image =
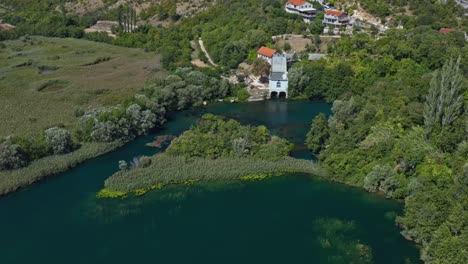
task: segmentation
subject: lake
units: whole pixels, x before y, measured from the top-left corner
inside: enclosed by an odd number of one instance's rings
[[[402,212],[402,204],[358,189],[304,175],[287,175],[254,182],[237,181],[199,184],[190,186],[172,186],[137,197],[127,199],[105,200],[94,197],[103,186],[103,181],[117,171],[119,159],[130,161],[133,157],[157,153],[160,149],[144,146],[157,135],[177,135],[192,126],[201,114],[208,112],[234,118],[244,124],[265,125],[275,134],[286,138],[296,144],[295,157],[311,159],[310,153],[304,149],[303,143],[313,117],[322,112],[330,115],[330,106],[324,103],[304,102],[266,101],[246,104],[218,104],[174,114],[162,130],[155,134],[139,138],[119,150],[86,162],[72,170],[0,199],[0,249],[1,263],[45,263],[49,264],[78,263],[134,263],[141,262],[164,263],[352,263],[419,263],[419,253],[416,246],[402,237],[394,223],[394,217]]]

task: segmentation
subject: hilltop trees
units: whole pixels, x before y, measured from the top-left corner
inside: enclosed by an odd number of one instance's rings
[[[118,15],[119,31],[127,33],[132,32],[136,29],[137,15],[135,9],[128,5],[124,6],[120,5],[118,8]]]

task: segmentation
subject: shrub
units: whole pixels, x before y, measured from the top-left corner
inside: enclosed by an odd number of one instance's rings
[[[385,190],[389,190],[392,188],[395,178],[392,168],[388,165],[384,165],[377,165],[373,167],[372,171],[367,174],[364,181],[364,188],[370,192],[373,192],[378,190],[382,188],[381,187],[382,182],[385,182]]]
[[[128,170],[129,167],[127,162],[123,160],[120,160],[119,163],[119,169],[120,171],[124,171]]]
[[[4,142],[0,144],[0,170],[7,170],[16,169],[25,166],[27,162],[26,161],[19,145],[12,143],[11,138],[7,137]]]
[[[48,147],[52,150],[53,154],[62,154],[67,153],[73,150],[74,145],[71,136],[70,132],[65,129],[56,127],[52,127],[54,128],[50,128],[45,131],[45,137]]]

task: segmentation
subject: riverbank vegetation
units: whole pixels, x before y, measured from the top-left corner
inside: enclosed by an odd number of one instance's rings
[[[13,170],[6,170],[0,171],[0,196],[13,192],[20,188],[25,187],[36,182],[40,181],[49,176],[63,172],[72,168],[85,161],[112,151],[119,147],[123,146],[124,142],[118,142],[106,143],[89,143],[85,144],[75,151],[67,154],[49,156],[33,161],[26,167]]]
[[[166,111],[177,111],[195,105],[201,105],[204,100],[208,101],[230,95],[236,91],[234,86],[225,81],[201,72],[195,71],[189,68],[177,69],[174,74],[162,79],[158,78],[148,80],[141,94],[122,100],[120,104],[105,106],[86,111],[80,109],[74,113],[78,127],[70,131],[60,127],[54,127],[41,131],[32,136],[21,136],[13,135],[0,140],[0,170],[5,170],[5,173],[0,174],[0,180],[5,186],[5,193],[13,191],[27,184],[32,183],[49,175],[57,173],[74,166],[85,158],[91,158],[104,153],[98,149],[94,151],[88,147],[108,143],[111,149],[115,142],[127,142],[138,136],[147,134],[163,124],[166,120]],[[50,168],[49,160],[58,160],[54,168]],[[24,174],[21,179],[13,179],[19,175],[18,173]]]
[[[313,120],[306,144],[317,156],[327,171],[330,179],[362,187],[370,191],[383,191],[388,198],[405,199],[405,214],[397,218],[397,222],[403,229],[404,236],[422,245],[422,259],[428,263],[463,263],[468,261],[468,212],[468,183],[467,120],[466,107],[468,95],[466,43],[461,35],[456,32],[445,35],[428,28],[418,28],[414,30],[389,30],[387,35],[377,40],[361,35],[343,38],[330,48],[332,56],[328,61],[299,63],[294,66],[291,84],[291,88],[296,95],[311,98],[324,98],[329,101],[333,101],[332,116],[328,119],[321,114]],[[318,79],[319,85],[311,82]]]
[[[232,120],[225,120],[221,117],[206,113],[197,124],[172,142],[165,153],[156,155],[152,157],[143,157],[133,164],[131,170],[125,162],[119,163],[120,171],[115,174],[105,181],[106,192],[102,193],[114,194],[120,192],[134,192],[141,193],[145,190],[170,184],[185,183],[191,183],[198,181],[231,180],[235,179],[248,180],[259,180],[274,174],[289,173],[305,173],[317,175],[322,175],[323,171],[311,161],[290,158],[289,154],[293,146],[286,140],[270,134],[266,127],[241,126],[239,122]]]
[[[240,179],[241,180],[251,180],[262,179],[274,175],[278,175],[284,173],[305,173],[315,175],[322,175],[320,168],[310,161],[306,160],[302,160],[285,157],[274,161],[251,157],[236,157],[212,159],[206,158],[197,158],[187,159],[181,156],[174,156],[167,154],[159,154],[150,158],[150,165],[146,167],[139,167],[129,170],[120,171],[113,175],[105,181],[104,186],[108,193],[113,193],[117,192],[126,193],[143,193],[147,190],[161,188],[166,185],[175,184],[189,184],[200,181],[219,181]]]

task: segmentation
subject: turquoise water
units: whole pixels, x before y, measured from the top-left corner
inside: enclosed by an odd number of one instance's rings
[[[154,135],[140,138],[117,151],[87,162],[78,167],[51,179],[0,199],[0,263],[135,263],[139,262],[166,263],[418,263],[418,251],[414,244],[403,239],[393,221],[393,217],[401,212],[401,204],[367,193],[362,190],[328,182],[304,175],[289,175],[256,182],[239,182],[203,184],[168,188],[125,200],[96,200],[95,195],[103,186],[103,181],[117,170],[117,162],[122,159],[130,160],[136,156],[153,154],[160,150],[144,146],[156,135],[178,134],[190,127],[204,111],[235,118],[245,124],[264,124],[275,134],[285,137],[297,144],[296,157],[311,158],[301,145],[313,117],[320,112],[330,113],[330,105],[308,102],[287,102],[277,101],[248,104],[216,104],[202,110],[187,111],[176,114],[163,130]]]

